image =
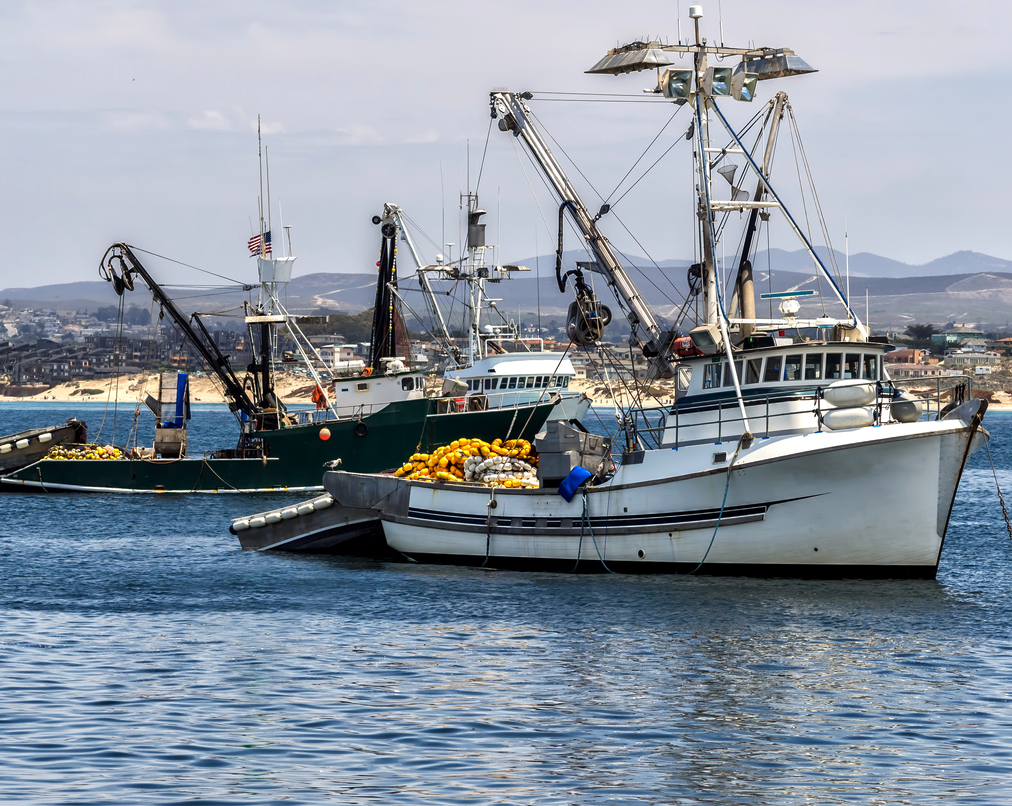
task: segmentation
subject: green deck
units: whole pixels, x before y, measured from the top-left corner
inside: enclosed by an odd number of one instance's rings
[[[330,421],[259,432],[256,437],[264,443],[266,458],[214,458],[99,460],[41,460],[0,479],[0,487],[6,491],[27,490],[134,493],[243,492],[321,489],[325,462],[341,459],[341,469],[361,473],[379,472],[396,467],[417,450],[427,451],[461,437],[486,439],[521,437],[531,439],[542,427],[555,403],[508,409],[433,415],[434,401],[427,399],[393,402],[380,411],[362,419],[368,431],[361,437],[354,432],[359,421]],[[322,440],[319,434],[325,426],[331,433],[329,440]]]

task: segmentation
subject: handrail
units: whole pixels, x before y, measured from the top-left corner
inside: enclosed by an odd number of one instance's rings
[[[716,409],[711,412],[683,412],[676,408],[634,407],[627,410],[626,420],[637,437],[648,437],[660,447],[677,449],[685,445],[706,442],[722,443],[725,439],[736,438],[744,422],[738,411],[738,399],[731,398],[709,404]],[[921,419],[939,419],[945,410],[969,399],[972,389],[972,379],[966,376],[929,377],[875,382],[877,389],[875,402],[863,408],[874,408],[875,424],[892,422],[889,407],[897,395],[909,385],[917,387],[918,397],[925,405]],[[805,405],[800,401],[787,401],[783,393],[745,396],[745,403],[750,406],[763,405],[765,410],[761,419],[752,414],[751,423],[754,427],[761,420],[764,425],[763,433],[753,432],[757,438],[769,438],[786,418],[802,419],[797,428],[822,431],[822,418],[825,411],[837,408],[824,400],[825,386],[810,389],[811,405]],[[770,410],[776,404],[787,406],[785,411]],[[673,442],[664,442],[667,435],[675,437]],[[923,390],[926,381],[935,389]],[[660,415],[659,422],[651,423],[651,418]],[[709,438],[699,436],[701,432],[710,434]],[[725,417],[724,408],[731,410]],[[801,424],[809,417],[808,424]]]

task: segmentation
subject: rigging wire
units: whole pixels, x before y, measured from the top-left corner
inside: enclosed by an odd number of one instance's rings
[[[152,252],[130,244],[126,244],[131,250],[139,252],[177,264],[206,274],[224,279],[236,285],[245,285],[234,279],[199,267],[176,260],[160,254]]]
[[[477,195],[480,185],[483,169],[489,143],[493,119],[490,119],[488,129],[486,135],[486,139],[479,168],[479,172],[474,190],[474,194]]]
[[[805,196],[803,183],[801,175],[801,170],[795,138],[795,130],[793,126],[788,127],[791,137],[792,148],[794,152],[797,173],[799,184],[799,191],[801,198],[809,242],[813,241],[807,201]],[[826,314],[826,307],[821,280],[821,274],[816,266],[815,277],[819,290],[819,294],[824,317]]]
[[[678,114],[681,108],[677,107],[676,108],[665,124],[664,124],[651,141],[622,178],[605,201],[607,204],[621,186],[647,153],[653,146]],[[675,143],[679,142],[676,138]],[[622,198],[627,194],[623,194]],[[616,200],[616,205],[619,200]],[[647,175],[645,172],[643,176]],[[648,173],[650,169],[646,172]],[[632,186],[634,187],[636,183]]]

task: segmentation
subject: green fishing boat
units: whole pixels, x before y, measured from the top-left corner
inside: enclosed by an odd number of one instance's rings
[[[158,398],[145,401],[156,417],[153,448],[122,448],[113,454],[96,447],[59,451],[0,478],[1,489],[119,493],[231,493],[321,490],[325,470],[338,466],[356,472],[379,472],[396,466],[417,450],[427,451],[460,437],[533,439],[559,401],[555,397],[520,406],[467,410],[461,385],[445,381],[439,395],[426,395],[422,372],[408,369],[402,355],[404,330],[396,302],[396,226],[385,226],[369,359],[344,374],[325,362],[281,304],[277,288],[290,280],[293,256],[275,258],[265,249],[270,233],[261,231],[258,260],[262,294],[258,303],[247,307],[245,320],[255,355],[241,380],[196,313],[186,317],[125,243],[114,244],[104,255],[99,271],[121,295],[141,281],[149,288],[162,313],[172,319],[217,378],[237,422],[239,436],[235,446],[190,457],[186,450],[186,422],[189,418],[186,374],[161,379]],[[316,385],[317,411],[289,412],[276,394],[274,351],[280,328],[297,347]]]

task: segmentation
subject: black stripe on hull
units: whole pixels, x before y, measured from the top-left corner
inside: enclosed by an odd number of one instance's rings
[[[323,529],[289,539],[271,539],[268,534],[264,534],[264,540],[251,540],[258,532],[262,532],[270,527],[261,527],[255,530],[245,530],[239,534],[241,548],[265,551],[277,551],[348,556],[382,557],[391,553],[385,542],[379,520],[377,520],[369,523],[358,523]]]
[[[765,578],[818,579],[935,579],[937,566],[890,565],[886,566],[862,565],[775,564],[725,564],[705,563],[695,575]],[[405,556],[418,563],[461,566],[513,571],[592,574],[609,572],[598,559],[581,559],[578,564],[573,560],[512,557],[491,555],[487,560],[482,556],[413,553]],[[665,563],[642,561],[607,561],[608,568],[613,572],[627,574],[688,574],[695,570],[699,563]]]

